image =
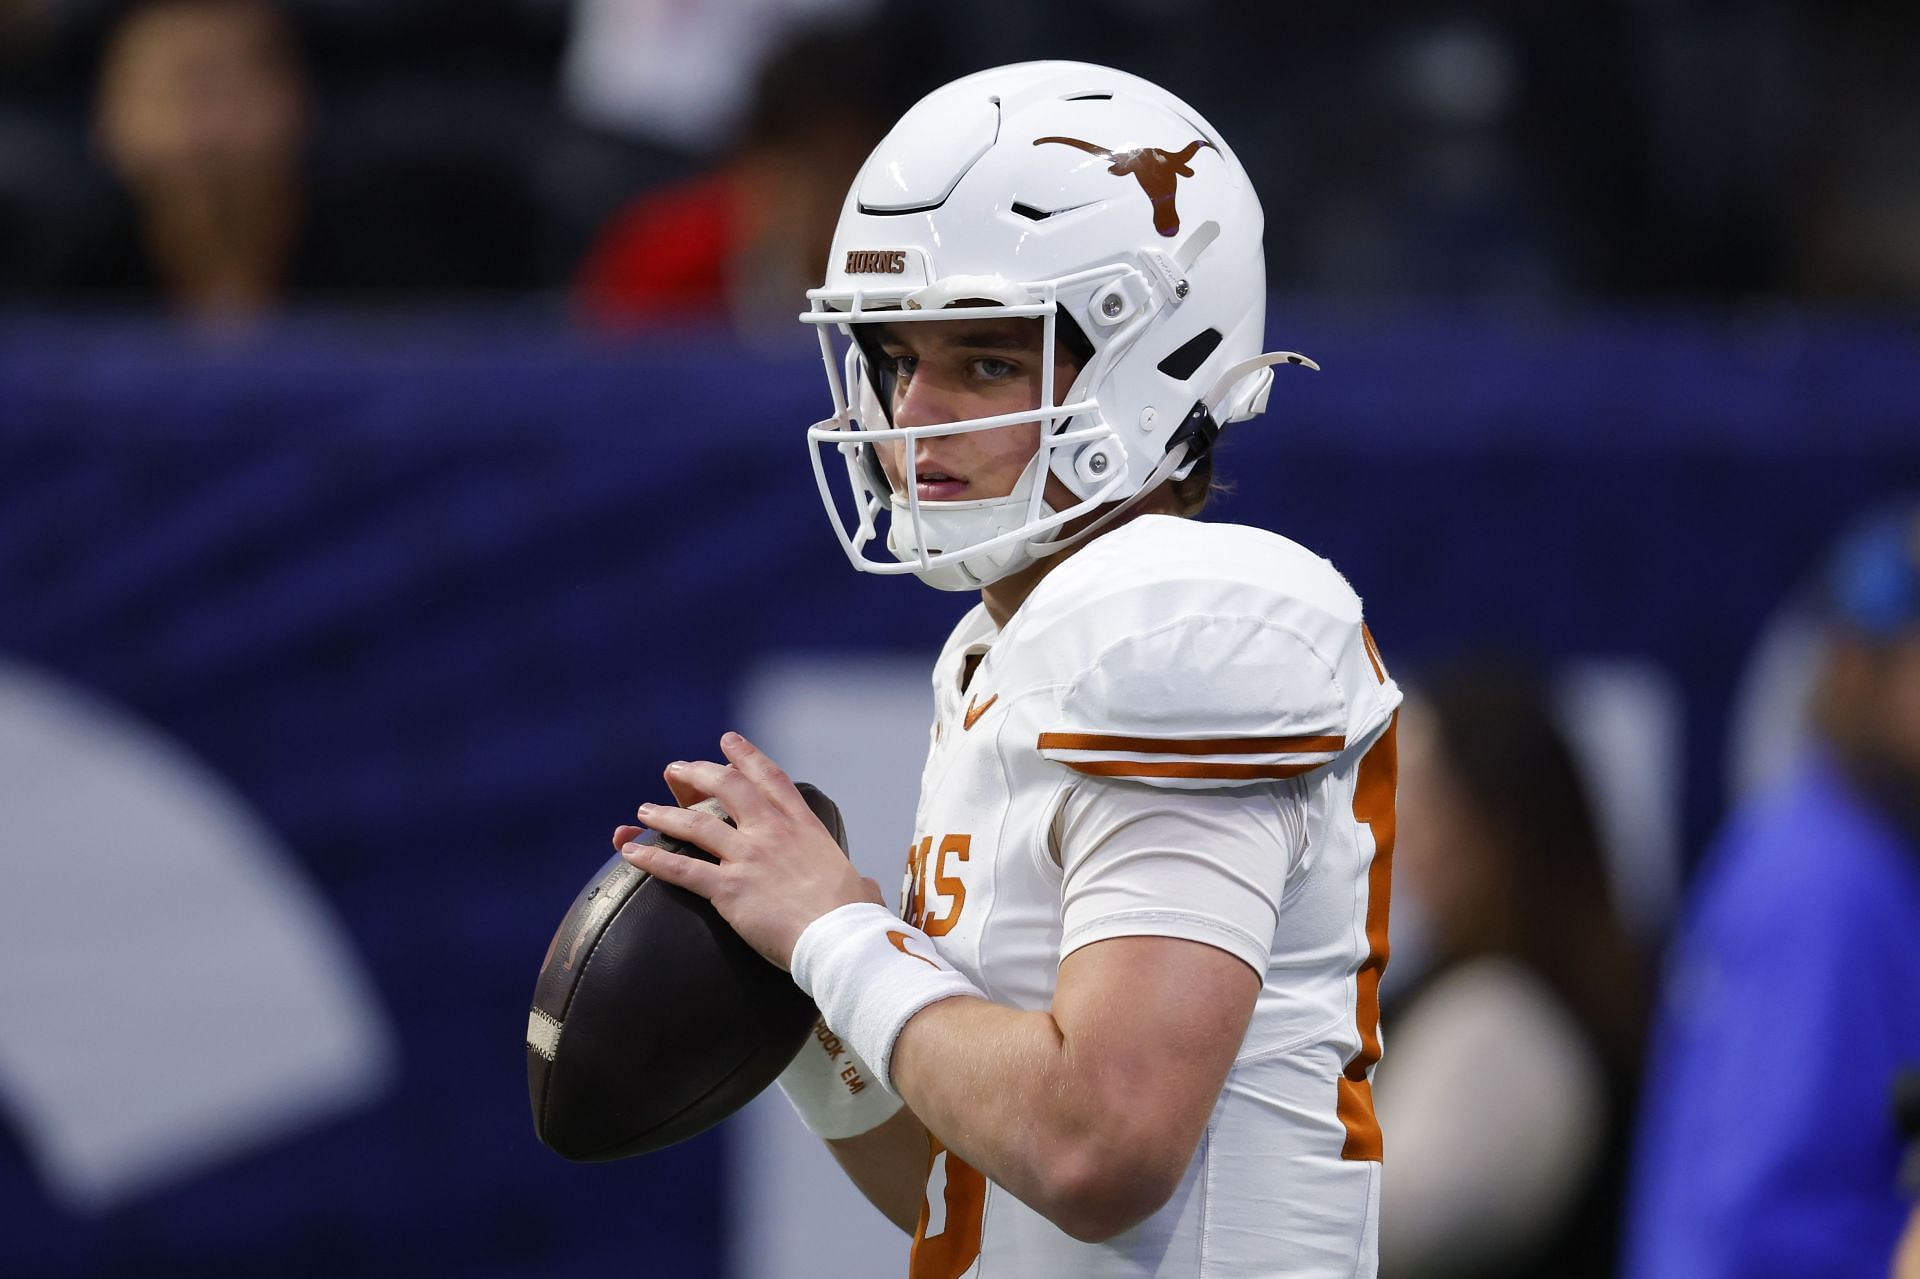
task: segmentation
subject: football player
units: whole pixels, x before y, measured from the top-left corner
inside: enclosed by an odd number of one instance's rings
[[[615,840],[637,866],[701,894],[817,1001],[823,1021],[781,1083],[867,1197],[913,1236],[914,1279],[988,1275],[1349,1276],[1374,1274],[1382,1142],[1371,1103],[1394,825],[1396,688],[1362,623],[1361,601],[1326,560],[1266,530],[1198,521],[1220,427],[1263,410],[1275,364],[1311,362],[1263,350],[1262,210],[1233,152],[1201,115],[1154,84],[1095,65],[1036,62],[978,73],[938,90],[909,111],[866,163],[844,205],[825,285],[809,294],[836,411],[811,429],[816,479],[854,566],[980,594],[934,664],[935,715],[899,914],[851,867],[774,762],[734,733],[721,740],[725,760],[675,763],[667,779],[681,805],[715,795],[738,825],[670,806],[643,806],[640,821],[711,850],[717,865]]]

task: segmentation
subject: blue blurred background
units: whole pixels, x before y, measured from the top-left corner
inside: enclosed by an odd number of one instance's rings
[[[1036,55],[1104,60],[1161,80],[1209,113],[1261,184],[1269,215],[1270,345],[1308,352],[1326,371],[1281,378],[1268,416],[1227,433],[1215,517],[1272,526],[1328,555],[1359,586],[1388,659],[1404,672],[1490,654],[1549,673],[1598,660],[1648,672],[1678,700],[1672,855],[1684,869],[1728,809],[1735,714],[1758,636],[1854,513],[1920,486],[1920,190],[1912,160],[1920,97],[1886,49],[1915,47],[1910,7],[1779,3],[1387,6],[1355,13],[1188,3],[519,2],[166,0],[142,5],[0,3],[0,719],[36,727],[0,737],[0,895],[0,1273],[729,1274],[729,1147],[724,1132],[620,1166],[569,1167],[533,1138],[518,1040],[538,963],[561,913],[667,760],[709,754],[757,671],[791,658],[861,665],[930,657],[966,600],[850,571],[822,519],[801,432],[828,408],[813,339],[793,323],[853,166],[901,105],[960,71]],[[319,1065],[272,1057],[308,1026]],[[294,919],[255,947],[237,919]]]

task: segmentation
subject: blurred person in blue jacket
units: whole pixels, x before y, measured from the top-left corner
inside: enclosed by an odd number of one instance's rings
[[[1897,1183],[1903,1148],[1890,1097],[1900,1070],[1920,1064],[1920,505],[1869,519],[1842,542],[1825,572],[1827,646],[1810,710],[1818,740],[1784,780],[1734,814],[1704,862],[1694,902],[1673,948],[1644,1096],[1628,1249],[1633,1279],[1766,1279],[1771,1276],[1888,1279],[1908,1208]]]

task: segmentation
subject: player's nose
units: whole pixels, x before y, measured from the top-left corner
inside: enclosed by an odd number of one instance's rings
[[[900,427],[938,425],[961,420],[959,397],[935,379],[916,377],[909,385],[903,388],[895,405],[894,424]]]

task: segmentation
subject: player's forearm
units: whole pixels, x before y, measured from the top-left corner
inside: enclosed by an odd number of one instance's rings
[[[893,1082],[925,1127],[969,1164],[1077,1238],[1103,1240],[1142,1220],[1167,1200],[1192,1155],[1192,1143],[1153,1129],[1161,1110],[1150,1095],[1136,1095],[1119,1105],[1127,1065],[1106,1054],[1076,1056],[1051,1013],[1018,1011],[980,999],[954,998],[930,1006],[910,1020],[895,1045],[892,1063]]]
[[[927,1130],[910,1109],[902,1109],[877,1128],[854,1137],[827,1141],[828,1149],[859,1190],[886,1217],[908,1234],[915,1232],[923,1202],[929,1155]]]

